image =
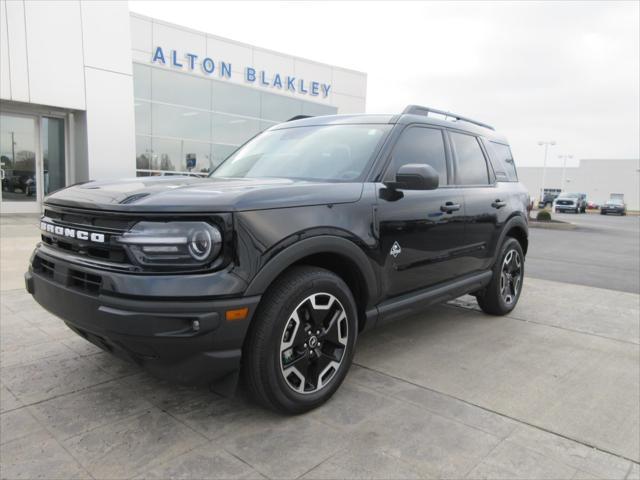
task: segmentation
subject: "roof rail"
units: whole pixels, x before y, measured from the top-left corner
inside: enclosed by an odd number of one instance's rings
[[[488,129],[495,130],[493,126],[458,115],[453,113],[440,110],[428,107],[421,106],[417,105],[409,105],[403,110],[402,114],[410,114],[427,116],[431,113],[437,114],[445,116],[445,119],[450,117],[458,121],[462,121],[474,124]]]
[[[292,117],[285,121],[288,122],[303,119],[314,117],[311,115],[297,115],[293,117]]]

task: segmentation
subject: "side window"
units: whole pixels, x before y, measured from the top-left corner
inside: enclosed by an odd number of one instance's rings
[[[489,179],[487,165],[485,158],[477,138],[475,136],[454,132],[450,132],[452,142],[456,153],[458,178],[457,183],[461,185],[485,185],[489,184]]]
[[[440,179],[439,185],[447,185],[447,176],[446,159],[443,135],[442,131],[438,129],[419,127],[407,127],[402,133],[393,150],[392,156],[392,160],[385,175],[385,180],[393,180],[395,174],[400,166],[410,163],[417,163],[431,165],[439,174]]]
[[[492,163],[494,167],[496,175],[498,181],[502,181],[517,182],[518,180],[516,169],[512,154],[509,146],[491,141],[488,142],[491,158],[492,156]]]

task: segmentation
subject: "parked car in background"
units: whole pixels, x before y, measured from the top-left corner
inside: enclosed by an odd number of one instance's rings
[[[548,207],[552,207],[553,204],[558,195],[557,193],[545,193],[543,199],[538,202],[538,208],[541,209]]]
[[[586,194],[580,193],[565,193],[563,192],[555,199],[553,208],[556,213],[564,212],[585,213],[587,206]]]
[[[599,208],[599,206],[596,202],[592,201],[587,201],[587,210],[595,210]]]
[[[623,215],[626,215],[626,205],[622,199],[618,198],[614,198],[609,200],[602,206],[600,211],[601,215],[605,215],[611,213]]]

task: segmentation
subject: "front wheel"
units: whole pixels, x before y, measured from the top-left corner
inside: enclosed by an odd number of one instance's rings
[[[351,364],[357,335],[356,305],[350,290],[341,278],[327,270],[309,266],[299,266],[291,269],[273,283],[262,300],[244,346],[243,375],[251,396],[261,404],[271,409],[287,413],[302,413],[317,407],[329,399],[342,383]]]
[[[493,268],[493,276],[488,286],[481,292],[476,295],[478,303],[482,310],[486,313],[494,315],[504,315],[510,312],[515,308],[522,290],[524,275],[524,256],[521,245],[515,238],[507,237],[504,242],[497,260]]]

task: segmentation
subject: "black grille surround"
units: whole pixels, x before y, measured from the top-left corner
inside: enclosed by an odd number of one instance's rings
[[[67,262],[74,263],[93,269],[122,272],[133,274],[188,274],[214,271],[229,265],[233,260],[233,215],[229,212],[204,215],[200,213],[168,213],[164,212],[152,213],[148,212],[142,213],[96,210],[63,206],[45,203],[43,215],[41,219],[41,248],[47,255],[60,258]],[[123,244],[118,243],[115,239],[131,229],[134,225],[142,221],[157,221],[161,222],[182,221],[203,221],[216,226],[222,234],[223,243],[221,252],[210,264],[203,267],[178,269],[174,268],[151,268],[141,266]],[[69,235],[68,229],[85,232],[84,239],[79,239],[77,235]],[[101,241],[92,241],[91,234],[101,235]]]
[[[103,261],[123,265],[133,265],[124,247],[116,243],[113,239],[121,235],[139,220],[132,218],[118,218],[106,213],[54,208],[46,206],[41,221],[48,225],[61,228],[64,233],[52,232],[44,229],[41,222],[41,242],[56,251],[77,256],[80,258]],[[95,242],[88,238],[85,240],[65,234],[70,231],[84,231],[103,235],[104,242]]]

